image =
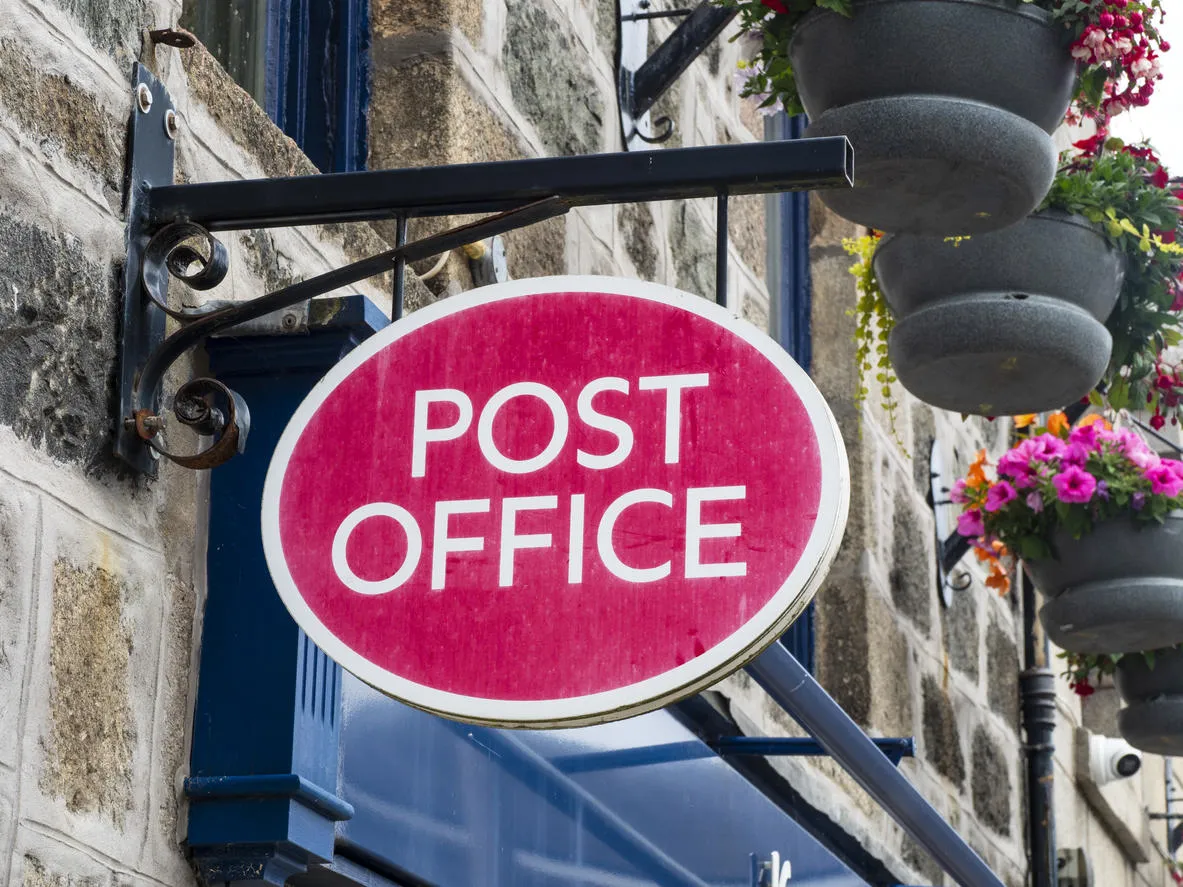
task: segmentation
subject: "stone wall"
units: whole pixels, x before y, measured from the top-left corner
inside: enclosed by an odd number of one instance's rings
[[[140,29],[176,23],[180,0],[118,0],[112,3],[15,1],[0,16],[0,250],[0,579],[0,884],[29,887],[191,885],[194,878],[179,842],[184,811],[177,786],[187,766],[193,654],[201,610],[205,476],[166,465],[152,484],[126,475],[111,456],[115,360],[124,245],[123,190],[125,130],[132,107],[131,65],[138,57],[155,68],[176,101],[181,122],[176,154],[179,179],[204,180],[311,172],[311,164],[202,49],[141,51]],[[224,237],[231,255],[231,277],[212,297],[242,299],[383,248],[373,230],[353,228],[245,232]],[[362,289],[388,306],[389,279]],[[411,303],[431,298],[417,281],[411,281]],[[178,437],[169,442],[180,450],[191,442]]]
[[[0,22],[0,311],[0,885],[189,885],[193,879],[180,846],[185,809],[176,787],[186,769],[195,644],[200,634],[205,478],[167,465],[153,484],[125,476],[110,455],[114,363],[123,241],[123,134],[131,107],[130,64],[139,57],[162,76],[180,111],[177,178],[194,181],[312,173],[313,166],[204,50],[142,49],[140,29],[177,22],[181,0],[14,0]],[[935,440],[961,469],[978,447],[1001,451],[1007,427],[936,412],[901,393],[900,442],[894,440],[877,405],[854,407],[853,285],[840,239],[856,232],[813,201],[813,375],[834,409],[851,458],[853,499],[846,539],[817,605],[817,660],[819,680],[873,736],[916,736],[919,755],[901,767],[1011,887],[1026,881],[1025,782],[1017,697],[1022,621],[1015,600],[989,592],[972,563],[973,584],[946,607],[938,601],[932,512],[926,502],[929,452]],[[615,2],[602,0],[373,0],[371,168],[398,167],[619,150],[621,135],[614,94]],[[715,255],[713,200],[586,208],[505,238],[513,277],[576,272],[634,276],[713,295]],[[1161,804],[1162,762],[1148,759],[1143,777],[1083,795],[1076,727],[1107,724],[1098,700],[1086,706],[1061,687],[1056,780],[1059,845],[1089,847],[1104,887],[1165,884],[1158,863],[1132,864],[1151,834],[1143,808]],[[325,226],[227,235],[232,274],[214,297],[245,299],[381,249],[385,227]],[[805,799],[840,825],[902,883],[939,885],[948,881],[833,761],[781,758],[774,765]],[[678,122],[672,146],[728,143],[762,138],[762,123],[751,103],[738,100],[732,77],[740,45],[723,40],[696,62],[654,110]],[[744,197],[731,203],[730,304],[759,326],[769,324],[764,200]],[[737,724],[751,734],[800,735],[800,729],[741,673],[717,687]],[[457,253],[427,287],[411,279],[408,307],[472,286],[466,261]],[[360,288],[388,308],[389,279]],[[673,25],[656,21],[649,41],[655,46]],[[431,219],[417,233],[449,223]]]

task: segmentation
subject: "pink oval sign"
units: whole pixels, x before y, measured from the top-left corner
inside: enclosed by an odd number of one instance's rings
[[[816,592],[841,539],[850,494],[845,452],[832,416],[811,379],[770,338],[711,302],[661,286],[608,278],[566,277],[508,283],[443,300],[387,328],[353,351],[320,382],[293,416],[275,451],[264,491],[263,530],[267,562],[279,592],[299,626],[340,665],[394,698],[453,719],[502,726],[567,726],[612,720],[658,707],[710,685],[751,659],[787,628]]]

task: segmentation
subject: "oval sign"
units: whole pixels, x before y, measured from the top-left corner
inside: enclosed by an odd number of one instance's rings
[[[301,629],[331,657],[368,684],[408,704],[458,720],[501,726],[556,727],[604,722],[654,709],[710,685],[747,662],[783,632],[813,596],[838,548],[848,511],[849,481],[844,447],[826,403],[804,371],[769,337],[707,300],[661,286],[609,278],[564,277],[505,283],[436,302],[373,336],[332,369],[297,410],[276,448],[263,491],[263,532],[267,562],[280,595]]]

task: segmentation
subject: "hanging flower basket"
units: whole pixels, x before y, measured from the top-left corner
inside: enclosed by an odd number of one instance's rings
[[[1051,13],[1032,5],[986,0],[854,0],[850,18],[820,7],[808,13],[796,27],[787,49],[800,99],[811,120],[806,136],[848,136],[855,151],[855,188],[820,192],[821,200],[842,217],[881,230],[947,235],[987,232],[1018,222],[1038,206],[1053,179],[1056,157],[1050,134],[1059,126],[1076,90],[1076,65],[1069,50],[1069,35],[1053,22]]]
[[[1108,366],[1112,341],[1104,323],[1120,293],[1126,264],[1122,254],[1110,247],[1102,233],[1085,218],[1048,209],[1001,231],[959,239],[901,233],[883,238],[872,262],[882,294],[897,320],[890,332],[888,354],[895,374],[906,389],[929,404],[962,413],[1005,415],[1050,411],[1081,399],[1099,382]]]
[[[1118,715],[1119,729],[1124,739],[1135,747],[1150,753],[1171,756],[1183,756],[1183,649],[1157,650],[1152,658],[1130,655],[1122,657],[1116,666],[1115,681],[1118,691],[1128,705]]]
[[[1051,536],[1056,558],[1029,561],[1026,568],[1047,600],[1040,612],[1040,619],[1051,640],[1065,650],[1081,653],[1123,653],[1157,649],[1183,643],[1183,511],[1167,515],[1163,523],[1138,526],[1129,518],[1115,518],[1097,523],[1092,532],[1076,540],[1062,527]]]

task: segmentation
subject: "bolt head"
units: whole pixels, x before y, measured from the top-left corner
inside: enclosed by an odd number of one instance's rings
[[[169,139],[175,139],[179,129],[179,121],[177,115],[174,110],[170,109],[165,112],[164,119],[164,126],[166,134]]]
[[[136,101],[138,109],[142,113],[146,113],[150,110],[153,100],[151,91],[147,84],[140,84],[136,90]]]

